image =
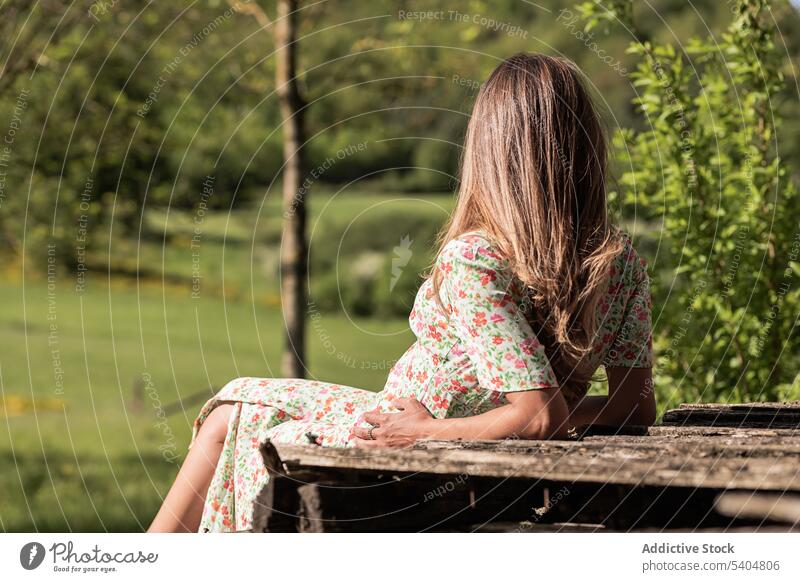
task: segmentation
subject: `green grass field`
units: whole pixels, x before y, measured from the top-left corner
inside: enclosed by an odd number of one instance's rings
[[[7,410],[5,435],[0,438],[1,474],[3,497],[0,523],[5,530],[128,530],[140,527],[151,517],[179,465],[172,459],[183,456],[199,403],[159,420],[162,408],[204,390],[211,392],[236,376],[279,376],[280,310],[239,302],[227,303],[219,298],[188,300],[185,293],[148,290],[98,284],[80,296],[66,289],[57,293],[58,350],[63,370],[63,391],[54,383],[53,343],[49,343],[47,286],[39,284],[25,286],[25,317],[23,321],[21,287],[0,285],[0,338],[3,342],[2,393],[7,408],[13,396],[33,403],[21,411]],[[404,321],[350,321],[343,316],[325,316],[322,321],[337,351],[331,354],[329,344],[322,345],[312,330],[309,336],[311,376],[371,389],[381,388],[386,371],[380,369],[399,356],[411,341],[409,332],[386,336],[357,332],[354,322],[377,334],[403,331]],[[149,380],[136,407],[133,387],[144,378]]]
[[[111,264],[116,269],[144,269],[151,277],[138,282],[131,277],[89,272],[85,291],[76,291],[74,278],[63,277],[49,283],[45,277],[7,278],[0,285],[0,341],[5,345],[0,361],[0,382],[5,426],[0,433],[0,528],[6,531],[137,531],[147,526],[176,473],[187,446],[200,402],[229,380],[241,376],[278,377],[282,334],[276,268],[279,219],[263,231],[254,225],[257,211],[243,210],[232,214],[216,213],[205,216],[201,249],[201,292],[192,299],[191,213],[149,214],[151,223],[171,233],[170,245],[124,241],[114,244]],[[363,319],[344,314],[324,314],[308,331],[310,377],[376,390],[382,388],[388,369],[413,340],[405,319]],[[387,197],[366,193],[335,199],[321,195],[312,207],[310,227],[327,214],[327,220],[347,221],[385,203]],[[451,198],[432,196],[420,201],[397,200],[395,210],[403,212],[421,204],[443,217]],[[179,402],[194,397],[184,408]]]
[[[191,425],[203,401],[228,381],[239,376],[278,377],[282,335],[277,263],[281,213],[273,200],[263,207],[204,215],[198,260],[193,262],[194,213],[151,211],[146,215],[150,232],[169,234],[166,246],[152,235],[139,241],[115,241],[111,249],[111,277],[104,270],[88,272],[85,290],[77,292],[75,276],[48,281],[44,274],[31,273],[24,278],[13,272],[0,283],[0,392],[4,427],[0,432],[0,528],[6,531],[136,531],[147,527],[175,475],[191,435]],[[382,388],[388,369],[413,340],[404,317],[356,317],[347,312],[322,314],[308,326],[309,377],[375,390]],[[309,221],[311,252],[333,252],[330,234],[346,228],[356,249],[380,239],[384,255],[407,233],[414,237],[415,224],[443,220],[453,202],[450,196],[397,196],[359,192],[337,197],[323,192],[313,197]],[[198,269],[201,276],[198,297],[192,298],[192,278]],[[101,253],[95,263],[110,262]]]

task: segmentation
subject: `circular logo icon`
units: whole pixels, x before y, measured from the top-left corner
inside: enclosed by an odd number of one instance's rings
[[[23,546],[20,552],[20,562],[23,568],[27,570],[32,570],[41,565],[45,557],[45,549],[43,545],[37,542],[29,542]]]

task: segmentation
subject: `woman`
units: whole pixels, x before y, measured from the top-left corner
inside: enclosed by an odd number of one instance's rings
[[[569,427],[584,424],[651,424],[656,414],[651,379],[652,354],[649,284],[646,269],[627,237],[609,224],[606,207],[606,142],[601,123],[575,65],[562,58],[520,54],[500,64],[480,90],[467,132],[458,200],[429,277],[420,288],[409,321],[417,340],[391,370],[384,391],[377,393],[310,380],[242,378],[232,381],[204,406],[198,417],[189,454],[150,531],[224,531],[248,529],[255,497],[268,479],[257,448],[262,441],[344,447],[406,446],[422,438],[456,439],[563,438]],[[602,364],[610,384],[608,397],[585,397],[589,381]]]

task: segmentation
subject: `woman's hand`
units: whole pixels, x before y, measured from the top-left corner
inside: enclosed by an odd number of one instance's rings
[[[354,435],[357,437],[355,443],[357,447],[405,447],[413,445],[418,439],[423,438],[429,433],[429,429],[434,418],[424,406],[415,398],[399,398],[391,402],[401,411],[397,413],[386,413],[368,412],[364,414],[364,419],[374,427],[370,429],[358,427],[354,428]]]

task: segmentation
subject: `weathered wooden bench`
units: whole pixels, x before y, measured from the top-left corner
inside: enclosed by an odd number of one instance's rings
[[[408,449],[336,449],[263,443],[261,451],[272,478],[259,496],[253,518],[254,531],[585,531],[766,529],[785,531],[800,527],[800,402],[744,405],[685,405],[665,413],[662,424],[652,428],[628,427],[621,431],[599,426],[586,427],[573,441],[424,441]]]

